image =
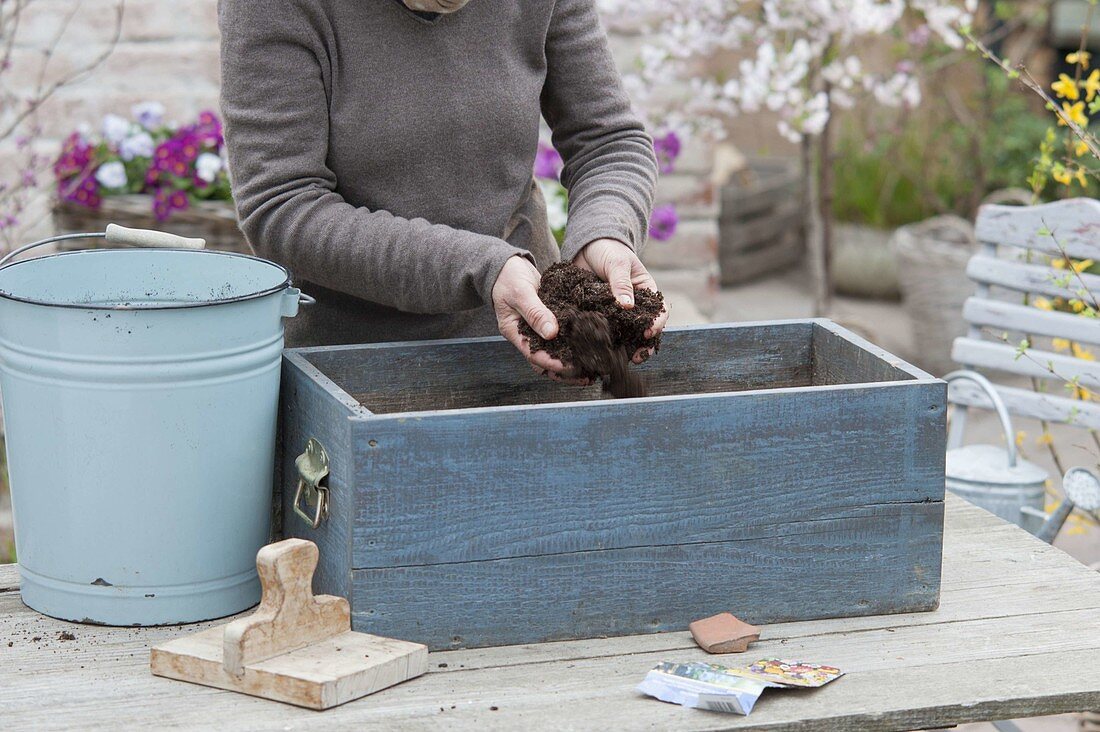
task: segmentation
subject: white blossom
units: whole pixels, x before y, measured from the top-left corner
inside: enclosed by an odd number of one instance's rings
[[[103,164],[96,170],[95,175],[97,182],[105,188],[116,189],[125,187],[127,183],[127,177],[124,165],[118,161],[112,161]]]
[[[143,130],[137,132],[128,136],[119,143],[119,155],[123,160],[128,161],[136,157],[150,157],[154,154],[155,145],[154,141],[150,134]]]
[[[163,120],[165,109],[164,105],[159,102],[153,101],[148,101],[136,104],[131,108],[131,112],[135,120],[141,125],[147,129],[152,129],[160,125]]]
[[[207,183],[212,183],[220,172],[223,166],[222,160],[220,156],[216,154],[208,152],[203,152],[197,158],[195,162],[196,176]]]
[[[823,132],[834,109],[853,107],[864,94],[885,106],[916,106],[920,101],[920,86],[912,63],[891,64],[886,70],[872,57],[861,57],[861,51],[874,37],[888,33],[902,22],[919,24],[909,40],[918,48],[934,36],[953,48],[962,45],[960,30],[971,22],[977,0],[597,0],[609,26],[641,30],[647,41],[639,54],[638,71],[627,79],[627,88],[649,122],[656,125],[688,124],[704,134],[715,134],[730,115],[766,111],[773,116],[781,134],[792,141]],[[733,56],[742,59],[731,66],[710,72],[713,59]],[[687,98],[652,93],[654,89],[686,88],[691,90]]]
[[[112,114],[108,114],[103,118],[102,125],[102,134],[104,139],[111,144],[118,144],[130,134],[131,122],[122,117]]]

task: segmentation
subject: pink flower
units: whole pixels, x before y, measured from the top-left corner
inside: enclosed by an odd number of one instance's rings
[[[681,153],[682,145],[680,138],[674,131],[670,131],[662,136],[654,138],[654,150],[658,160],[659,170],[662,174],[673,172],[675,161]]]
[[[677,228],[679,222],[679,218],[676,210],[673,205],[662,205],[654,208],[650,221],[649,234],[652,239],[659,241],[667,241],[673,236]]]
[[[551,180],[558,180],[563,166],[563,161],[561,155],[550,145],[540,141],[534,167],[534,173],[536,177]]]

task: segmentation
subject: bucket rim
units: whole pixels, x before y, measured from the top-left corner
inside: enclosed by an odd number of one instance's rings
[[[228,304],[263,298],[293,287],[290,271],[284,266],[264,258],[247,254],[203,249],[122,247],[107,249],[90,249],[57,253],[20,260],[0,267],[0,271],[7,269],[60,257],[103,254],[110,252],[122,252],[138,254],[185,253],[191,255],[206,255],[232,257],[251,260],[280,270],[285,276],[281,284],[256,292],[230,297],[192,302],[137,306],[129,305],[110,305],[91,303],[54,302],[16,295],[0,288],[0,298],[40,306],[70,309],[116,311],[143,311],[189,309]]]

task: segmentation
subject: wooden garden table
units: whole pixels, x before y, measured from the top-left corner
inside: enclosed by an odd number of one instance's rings
[[[779,656],[839,665],[848,675],[823,689],[807,691],[766,690],[749,717],[686,709],[637,695],[633,688],[658,660],[706,660],[687,632],[434,653],[427,676],[324,713],[151,676],[148,670],[149,646],[192,631],[195,627],[143,629],[93,627],[48,619],[21,604],[15,566],[0,566],[0,728],[15,730],[86,729],[462,729],[500,728],[683,729],[905,730],[1100,708],[1100,575],[1019,529],[959,500],[948,498],[941,605],[937,612],[769,625],[749,654],[724,659]],[[76,640],[58,640],[64,630]]]

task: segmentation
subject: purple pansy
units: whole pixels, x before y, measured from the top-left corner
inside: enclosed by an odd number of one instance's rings
[[[561,156],[555,148],[541,141],[538,146],[534,167],[534,173],[536,177],[551,180],[558,180],[563,166],[563,161]]]
[[[675,161],[681,153],[682,143],[678,135],[674,131],[670,131],[664,135],[654,138],[654,149],[659,165],[659,170],[662,174],[673,172]]]
[[[650,221],[649,234],[651,238],[660,241],[667,241],[673,236],[677,228],[679,222],[679,218],[676,210],[673,205],[662,205],[654,208]]]

